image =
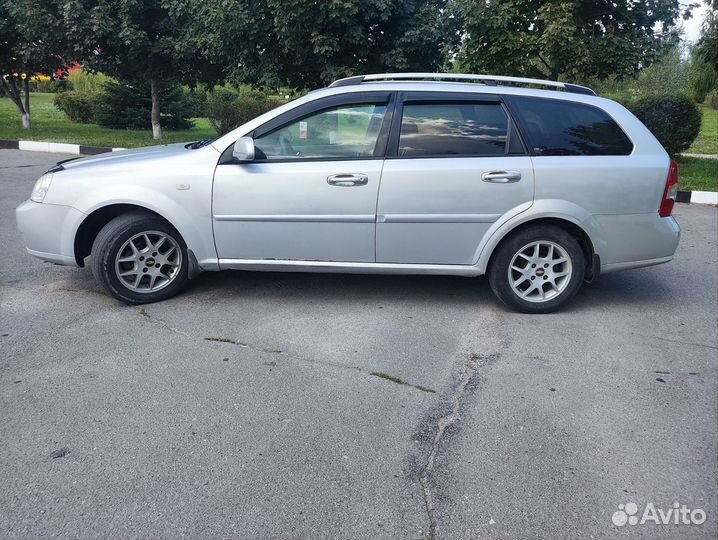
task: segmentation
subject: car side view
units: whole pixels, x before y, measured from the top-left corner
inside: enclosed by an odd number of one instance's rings
[[[471,74],[394,73],[348,77],[279,107],[214,140],[115,152],[61,162],[38,179],[30,198],[15,210],[30,255],[61,264],[83,267],[88,256],[95,277],[114,297],[134,305],[171,298],[198,272],[231,269],[254,270],[410,274],[487,275],[492,291],[509,307],[527,313],[546,313],[560,308],[576,294],[583,282],[596,279],[599,274],[669,262],[677,247],[681,230],[671,214],[677,192],[678,170],[658,141],[636,117],[618,103],[599,97],[589,88],[553,81]]]

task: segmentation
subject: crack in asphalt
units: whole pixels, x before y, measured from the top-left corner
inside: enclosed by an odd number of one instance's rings
[[[173,332],[182,336],[192,338],[189,334],[185,332],[173,327],[163,320],[154,316],[152,316],[143,308],[138,311],[140,315],[154,323],[156,323]]]
[[[437,538],[436,533],[438,522],[434,501],[432,475],[441,444],[445,437],[446,431],[461,419],[462,400],[470,384],[476,381],[479,368],[498,359],[498,354],[484,355],[472,354],[470,358],[465,364],[458,384],[454,386],[449,396],[450,409],[435,421],[435,432],[425,464],[419,475],[419,482],[421,486],[426,511],[429,523],[429,531],[425,538],[432,540]]]
[[[137,312],[150,323],[157,324],[170,331],[196,341],[210,341],[223,342],[227,345],[248,349],[265,354],[275,354],[280,353],[287,359],[291,361],[298,361],[316,365],[322,365],[347,370],[356,371],[370,375],[375,374],[357,366],[349,365],[331,361],[284,354],[284,351],[276,350],[267,347],[257,346],[244,342],[232,340],[228,340],[225,342],[224,338],[201,338],[190,334],[172,326],[165,321],[149,313],[143,308],[137,311]],[[406,386],[425,393],[435,393],[432,389],[402,381],[402,385]]]
[[[458,383],[454,385],[447,399],[442,399],[434,410],[443,413],[436,419],[436,413],[430,414],[435,420],[431,421],[434,432],[425,463],[418,476],[430,530],[425,537],[428,540],[437,540],[438,521],[434,495],[435,483],[432,477],[441,445],[447,439],[447,431],[461,419],[462,406],[465,396],[480,380],[480,368],[491,364],[501,356],[499,352],[481,355],[472,352],[463,367]],[[149,322],[158,324],[166,329],[195,341],[215,341],[231,346],[250,349],[265,354],[269,352],[267,348],[227,338],[203,338],[189,334],[171,326],[165,321],[142,309],[137,312]],[[317,365],[324,365],[374,375],[360,367],[304,357],[284,355],[286,359]],[[401,381],[403,385],[425,392],[428,389]]]
[[[718,347],[711,345],[696,342],[692,342],[652,335],[639,333],[635,332],[631,332],[631,334],[658,340],[692,346],[713,349],[718,349]]]

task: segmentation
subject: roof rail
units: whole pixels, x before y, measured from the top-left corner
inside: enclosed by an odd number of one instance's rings
[[[329,87],[336,87],[354,85],[374,81],[415,80],[413,81],[430,80],[475,81],[494,86],[498,83],[504,82],[518,84],[543,86],[561,89],[568,92],[590,95],[596,95],[595,91],[587,87],[568,83],[530,78],[492,75],[474,74],[439,73],[387,73],[383,74],[358,75],[337,80],[330,84]]]

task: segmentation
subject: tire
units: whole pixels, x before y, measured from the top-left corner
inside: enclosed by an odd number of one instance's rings
[[[178,232],[164,220],[151,214],[133,212],[116,217],[104,226],[94,240],[91,252],[91,268],[96,281],[107,289],[113,296],[126,303],[134,305],[156,302],[172,297],[184,287],[188,279],[189,262],[186,244]]]
[[[584,278],[586,262],[583,251],[578,241],[566,231],[553,225],[541,224],[522,228],[504,239],[493,254],[489,265],[488,274],[489,283],[496,296],[506,305],[519,312],[536,314],[553,312],[561,308],[574,297],[580,288]]]

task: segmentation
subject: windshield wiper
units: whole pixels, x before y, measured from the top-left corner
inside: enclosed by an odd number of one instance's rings
[[[207,144],[211,143],[214,139],[210,138],[206,139],[187,144],[185,147],[189,149],[197,149],[207,145]]]

